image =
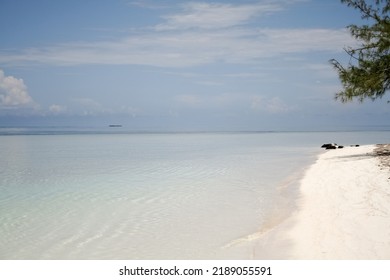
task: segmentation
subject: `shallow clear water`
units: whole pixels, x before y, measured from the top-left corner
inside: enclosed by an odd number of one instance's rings
[[[0,136],[0,259],[188,259],[249,258],[247,255],[231,255],[227,246],[236,240],[260,231],[271,218],[284,216],[293,206],[298,180],[305,167],[314,161],[322,143],[335,141],[341,144],[365,144],[390,142],[390,132],[310,133],[165,133],[152,134],[116,133],[87,134],[71,133],[62,134],[57,131],[53,134],[35,135],[21,133]]]

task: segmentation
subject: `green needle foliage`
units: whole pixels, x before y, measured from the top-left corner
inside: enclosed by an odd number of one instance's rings
[[[389,16],[390,8],[390,0],[377,0],[373,1],[369,4],[363,0],[341,0],[341,2],[360,11],[362,19],[367,20],[368,24],[360,26],[354,25],[349,25],[348,28],[352,36],[359,42],[359,46],[354,48],[350,47],[344,49],[350,57],[350,61],[346,68],[335,59],[331,59],[330,62],[338,72],[343,88],[340,92],[336,93],[335,98],[344,103],[356,99],[361,102],[367,98],[374,100],[383,96],[390,88],[390,20]]]

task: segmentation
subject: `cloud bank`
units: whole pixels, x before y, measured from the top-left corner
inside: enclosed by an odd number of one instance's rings
[[[150,27],[139,29],[128,35],[109,41],[79,42],[71,42],[9,52],[0,51],[0,63],[7,64],[23,64],[27,63],[57,65],[86,65],[90,64],[113,65],[143,65],[161,67],[188,67],[215,63],[219,62],[248,64],[266,58],[270,58],[293,54],[304,54],[310,52],[323,51],[338,52],[346,45],[352,45],[354,41],[345,29],[273,28],[266,28],[250,24],[253,19],[283,10],[291,1],[262,2],[255,4],[232,4],[193,2],[181,5],[178,13],[162,16],[162,23]]]

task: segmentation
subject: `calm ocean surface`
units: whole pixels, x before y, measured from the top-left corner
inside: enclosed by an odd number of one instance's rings
[[[299,179],[306,167],[314,162],[318,154],[323,151],[318,147],[325,142],[336,142],[340,144],[369,144],[390,142],[390,132],[279,132],[247,133],[121,133],[94,132],[84,133],[50,129],[37,131],[8,129],[2,128],[0,133],[0,259],[198,259],[251,258],[251,249],[241,250],[239,255],[235,254],[234,246],[244,246],[234,241],[255,235],[273,222],[283,220],[294,207]]]

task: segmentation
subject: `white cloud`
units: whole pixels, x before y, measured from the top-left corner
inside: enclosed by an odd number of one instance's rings
[[[79,114],[87,116],[89,115],[93,116],[94,115],[98,115],[108,113],[108,114],[112,112],[111,110],[104,107],[98,102],[90,98],[74,98],[71,100],[73,103],[73,107],[75,111],[73,113]]]
[[[267,1],[254,4],[191,3],[184,4],[182,12],[164,17],[165,21],[152,28],[139,30],[131,35],[111,41],[83,42],[61,44],[39,48],[33,48],[10,53],[0,52],[0,63],[8,64],[21,63],[29,63],[59,65],[79,65],[86,64],[119,65],[143,65],[163,67],[187,67],[214,63],[222,61],[226,63],[252,63],[260,59],[287,56],[293,54],[305,54],[309,52],[322,51],[340,52],[345,45],[352,45],[354,41],[345,29],[309,29],[305,28],[289,29],[281,29],[261,28],[248,24],[251,19],[269,13],[275,13],[283,8],[292,1]]]
[[[11,108],[15,109],[20,108],[29,108],[36,107],[37,105],[27,91],[27,88],[22,79],[18,79],[12,76],[6,76],[3,70],[0,69],[0,108]]]
[[[242,100],[246,98],[242,94],[232,93],[220,93],[216,94],[182,94],[175,96],[174,100],[177,104],[186,108],[201,108],[205,109],[207,108],[222,109],[226,108],[230,106],[236,106],[238,102],[242,102]]]
[[[163,17],[167,22],[157,25],[156,30],[165,30],[186,29],[191,28],[214,29],[223,28],[235,26],[243,24],[247,22],[254,17],[266,13],[275,12],[281,10],[282,8],[279,4],[273,3],[264,3],[237,5],[218,3],[206,3],[204,2],[198,3],[193,2],[184,4],[183,7],[184,11],[181,13]]]
[[[173,34],[168,32],[146,34],[133,36],[116,42],[72,43],[37,49],[25,50],[18,54],[0,54],[0,63],[30,63],[58,65],[104,64],[111,65],[144,65],[164,67],[185,67],[213,63],[220,61],[231,63],[251,63],[255,60],[291,54],[301,54],[316,51],[329,51],[334,52],[341,51],[343,46],[353,44],[352,39],[344,29],[338,30],[316,29],[265,29],[261,30],[237,29],[228,30],[184,31]]]
[[[142,110],[138,108],[130,106],[122,106],[119,111],[122,114],[129,115],[133,117],[135,117],[141,114],[142,112]]]
[[[65,113],[67,111],[67,107],[65,106],[54,104],[52,104],[49,108],[49,110],[51,113],[56,115],[59,114]]]
[[[271,113],[285,113],[293,110],[293,107],[289,106],[283,101],[278,97],[273,97],[275,98],[270,99],[267,104],[266,106],[266,110]]]
[[[297,111],[299,109],[294,105],[290,104],[280,97],[276,96],[254,95],[244,92],[229,92],[231,93],[207,94],[183,94],[175,96],[174,100],[178,107],[183,109],[203,109],[210,110],[214,112],[228,111],[233,112],[238,112],[239,111],[248,113],[250,111],[254,113],[277,115],[275,114],[284,114]]]

